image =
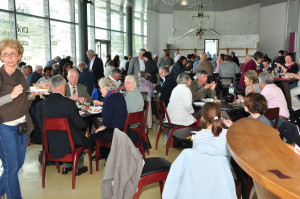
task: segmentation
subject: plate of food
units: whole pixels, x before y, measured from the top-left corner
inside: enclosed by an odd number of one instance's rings
[[[93,114],[100,113],[102,109],[102,107],[100,106],[93,106],[91,107],[90,107],[88,112],[93,113]]]
[[[49,95],[50,87],[45,85],[32,84],[34,85],[30,87],[30,92],[39,92],[48,93]]]
[[[202,99],[203,102],[214,102],[214,99],[212,98],[205,98],[207,99]]]
[[[194,102],[193,104],[196,106],[202,106],[206,103],[204,102]]]

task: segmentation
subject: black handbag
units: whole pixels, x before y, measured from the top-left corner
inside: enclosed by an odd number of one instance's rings
[[[18,135],[22,135],[26,132],[27,132],[28,127],[27,122],[23,122],[25,123],[21,123],[18,125],[18,129],[17,133]]]

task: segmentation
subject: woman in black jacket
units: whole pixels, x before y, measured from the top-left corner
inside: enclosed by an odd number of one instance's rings
[[[187,68],[190,64],[188,63],[187,65],[187,58],[183,56],[181,56],[178,60],[173,66],[172,70],[171,71],[171,75],[172,73],[175,77],[176,79],[177,77],[180,73],[181,73],[185,71],[185,65]]]
[[[146,52],[143,54],[143,58],[145,62],[145,70],[148,74],[147,80],[151,81],[154,84],[158,83],[157,82],[157,78],[158,68],[154,61],[153,62],[152,57],[150,53],[151,52]]]

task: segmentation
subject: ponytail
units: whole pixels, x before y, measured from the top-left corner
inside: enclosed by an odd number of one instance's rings
[[[219,136],[222,131],[221,112],[220,108],[216,103],[212,103],[208,102],[202,107],[201,114],[200,127],[203,128],[207,128],[207,125],[210,124],[212,125],[212,132],[215,137]]]
[[[222,131],[222,125],[221,118],[220,118],[217,116],[215,116],[212,122],[212,132],[215,137],[219,136]]]

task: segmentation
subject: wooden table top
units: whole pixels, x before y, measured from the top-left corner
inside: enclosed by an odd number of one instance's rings
[[[282,198],[300,198],[300,188],[299,184],[300,180],[300,156],[295,153],[289,148],[286,145],[280,138],[277,130],[266,125],[257,120],[249,118],[243,118],[232,125],[229,129],[227,135],[227,142],[232,156],[242,169],[248,173],[252,178],[264,187],[278,196]]]

